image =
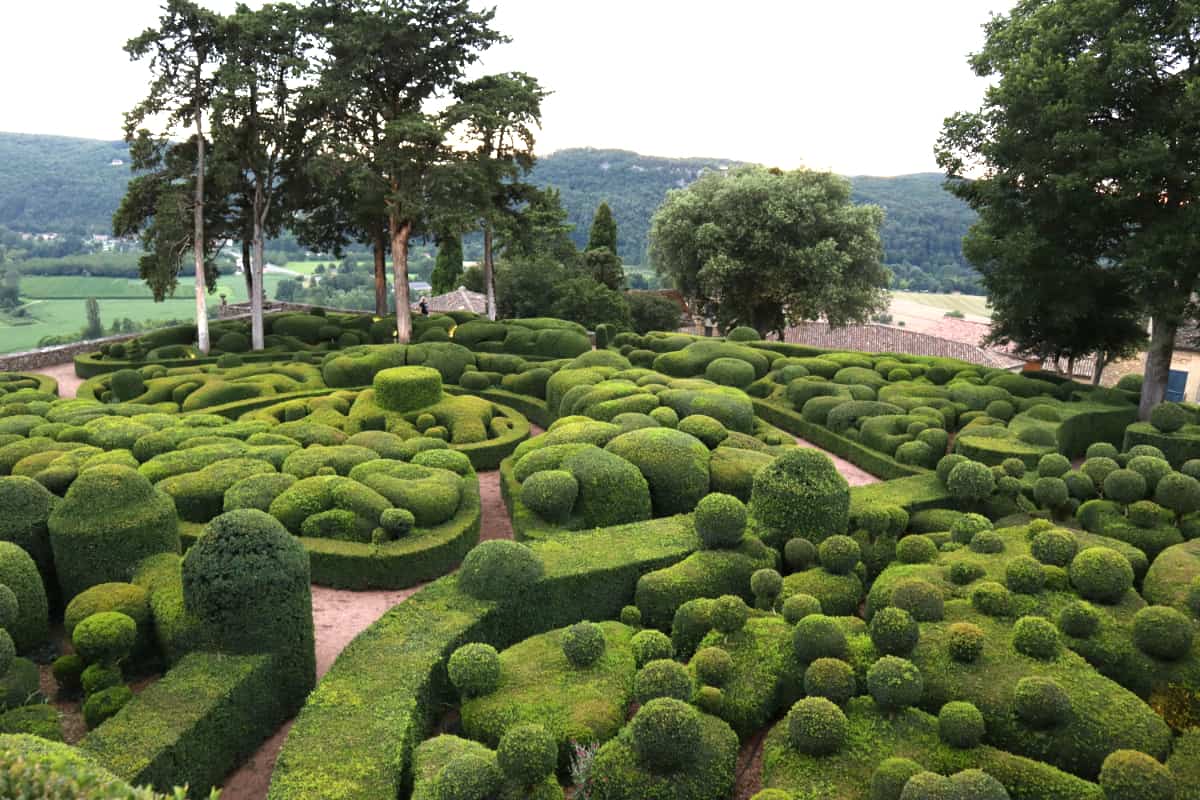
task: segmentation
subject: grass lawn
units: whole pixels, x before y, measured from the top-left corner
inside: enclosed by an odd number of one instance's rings
[[[960,311],[967,315],[990,317],[991,311],[987,304],[987,300],[985,296],[955,294],[938,294],[915,292],[892,292],[893,299],[901,302],[925,306],[943,313],[955,310]]]
[[[306,275],[312,275],[318,265],[337,265],[337,260],[331,258],[322,260],[290,261],[283,265],[283,268]]]

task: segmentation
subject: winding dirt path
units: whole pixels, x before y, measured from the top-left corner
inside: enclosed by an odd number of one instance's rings
[[[34,370],[35,373],[47,375],[56,379],[59,387],[59,397],[75,398],[77,389],[84,380],[76,376],[73,362],[63,364],[59,364]]]

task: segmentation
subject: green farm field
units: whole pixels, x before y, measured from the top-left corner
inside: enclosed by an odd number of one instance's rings
[[[955,294],[939,294],[916,292],[892,292],[893,305],[900,304],[906,307],[914,306],[919,307],[923,306],[933,311],[944,313],[950,311],[959,311],[968,316],[982,317],[989,318],[991,313],[986,296]]]

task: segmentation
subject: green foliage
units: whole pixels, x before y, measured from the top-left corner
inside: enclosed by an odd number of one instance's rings
[[[450,658],[447,666],[448,674],[451,682],[464,697],[474,697],[489,694],[497,688],[500,678],[500,666],[499,655],[493,646],[481,643],[470,643],[457,648]]]
[[[763,527],[769,541],[785,541],[797,535],[818,544],[830,535],[843,533],[847,529],[849,508],[849,485],[825,454],[815,450],[803,448],[789,451],[755,475],[750,505],[751,516]]]
[[[670,637],[660,631],[651,629],[640,631],[633,635],[630,644],[636,666],[640,669],[651,661],[672,658],[674,654],[674,648]]]
[[[789,742],[798,751],[807,755],[822,756],[835,753],[845,745],[847,736],[848,722],[845,715],[837,705],[823,697],[810,697],[799,701],[789,710],[787,717],[787,726]]]
[[[686,668],[678,662],[668,659],[657,659],[647,663],[639,669],[634,681],[634,697],[638,703],[643,704],[657,698],[672,698],[686,702],[691,701],[694,690],[693,681]]]
[[[442,398],[442,375],[436,370],[429,367],[409,366],[396,367],[378,372],[375,376],[373,384],[377,401],[386,410],[397,412],[406,412],[437,404]]]
[[[23,652],[37,646],[49,637],[49,615],[47,594],[36,564],[26,551],[12,542],[0,541],[0,583],[9,589],[16,600],[17,610],[15,622],[6,627],[19,652]]]
[[[1174,608],[1163,606],[1148,606],[1138,611],[1133,620],[1133,642],[1140,650],[1156,658],[1171,661],[1185,657],[1191,649],[1194,635],[1194,626],[1185,614]]]
[[[951,625],[948,632],[948,650],[951,657],[956,661],[963,663],[971,663],[977,660],[983,651],[985,639],[985,632],[976,625],[965,622],[958,622]]]
[[[919,625],[907,611],[896,607],[886,607],[876,612],[871,619],[869,626],[871,640],[877,651],[886,655],[907,656],[915,647],[919,638]]]
[[[792,639],[793,647],[797,660],[804,665],[821,658],[845,659],[848,653],[848,647],[846,635],[834,618],[818,613],[810,613],[800,618],[796,624]]]
[[[605,449],[633,464],[641,471],[649,486],[655,516],[664,516],[691,511],[709,491],[708,465],[709,452],[702,442],[681,430],[662,428],[644,428],[619,435],[606,444]]]
[[[590,666],[598,661],[604,653],[606,648],[606,641],[602,628],[594,623],[584,621],[568,627],[562,637],[562,646],[563,652],[569,662],[576,667],[585,668]]]
[[[1131,750],[1116,750],[1107,756],[1100,771],[1099,782],[1108,800],[1170,800],[1176,796],[1176,783],[1170,772],[1159,762],[1147,754]]]
[[[518,725],[510,729],[500,740],[496,755],[500,768],[508,778],[524,786],[528,786],[538,783],[554,772],[557,760],[557,748],[555,740],[541,725]]]
[[[560,523],[566,520],[575,504],[579,491],[579,483],[571,473],[564,470],[543,470],[532,474],[523,483],[521,489],[521,502],[547,521]]]
[[[938,715],[939,734],[943,741],[953,747],[967,749],[978,746],[986,733],[984,717],[977,707],[968,702],[953,701],[943,705]]]
[[[849,664],[839,659],[821,658],[809,664],[804,673],[804,691],[807,696],[825,698],[838,705],[844,704],[855,694],[856,682],[854,672]]]
[[[1040,676],[1027,676],[1017,681],[1013,698],[1013,708],[1018,718],[1031,728],[1038,730],[1050,728],[1063,721],[1071,711],[1071,701],[1069,695],[1054,679]]]
[[[106,611],[90,615],[76,626],[72,634],[72,643],[79,654],[87,661],[92,663],[113,664],[118,663],[124,659],[132,652],[137,636],[137,623],[127,615],[113,611]]]
[[[543,566],[535,553],[526,546],[507,540],[491,540],[483,543],[471,550],[463,561],[458,576],[458,582],[463,591],[477,599],[499,601],[528,589],[543,574]]]
[[[1120,601],[1133,585],[1134,575],[1132,567],[1127,559],[1117,551],[1106,547],[1094,547],[1081,551],[1071,562],[1069,570],[1071,583],[1084,599],[1103,604],[1112,604]]]
[[[924,692],[924,684],[921,672],[910,660],[888,655],[880,658],[867,670],[867,687],[871,696],[881,708],[894,710],[906,708],[919,702]]]
[[[1013,646],[1018,652],[1035,659],[1048,660],[1056,658],[1061,650],[1058,632],[1053,623],[1041,617],[1026,616],[1018,619],[1013,629]]]
[[[820,561],[823,568],[834,575],[843,575],[851,572],[861,559],[861,551],[858,543],[853,538],[841,534],[837,534],[828,537],[820,543],[818,550]]]

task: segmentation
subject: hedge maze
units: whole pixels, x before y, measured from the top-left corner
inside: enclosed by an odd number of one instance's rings
[[[561,798],[565,787],[595,800],[967,800],[1200,800],[1200,408],[1167,402],[1136,424],[1137,382],[1102,390],[1038,373],[1014,374],[944,359],[817,350],[765,341],[740,328],[722,340],[596,331],[596,349],[579,326],[550,319],[492,322],[461,313],[420,318],[413,345],[393,344],[389,320],[316,313],[272,316],[266,354],[248,354],[241,322],[214,325],[215,356],[195,359],[187,329],[156,332],[77,361],[86,382],[75,400],[58,399],[53,383],[17,374],[0,383],[0,628],[0,791],[61,781],[61,797],[128,797],[133,785],[203,797],[286,719],[297,717],[271,776],[270,800]],[[358,590],[407,587],[429,582],[355,638],[320,682],[315,681],[311,584]],[[480,473],[496,471],[515,538],[481,542]],[[39,701],[39,675],[48,669],[61,696],[80,698],[87,734],[67,745],[54,707]],[[882,481],[852,488],[824,451],[795,444],[796,436],[857,465]]]

